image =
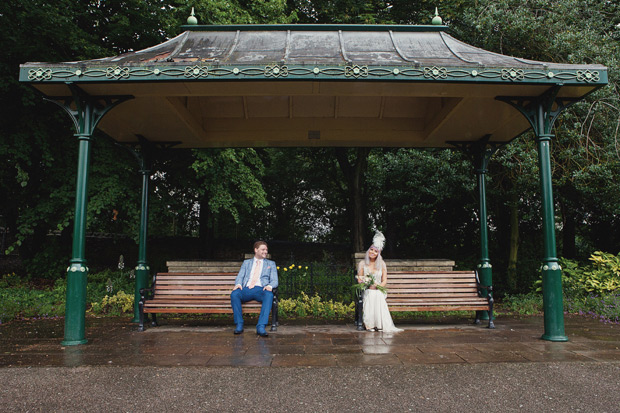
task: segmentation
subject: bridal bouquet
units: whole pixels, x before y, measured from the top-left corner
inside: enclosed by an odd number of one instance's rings
[[[352,286],[352,288],[360,293],[369,288],[373,285],[375,286],[377,290],[381,291],[382,293],[387,294],[387,289],[376,282],[376,280],[374,274],[368,274],[370,275],[364,277],[364,282],[362,283],[357,283]]]

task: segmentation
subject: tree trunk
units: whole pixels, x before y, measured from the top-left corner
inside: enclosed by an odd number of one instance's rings
[[[354,251],[363,251],[365,246],[364,239],[364,233],[366,224],[365,207],[363,192],[365,185],[365,173],[367,169],[368,162],[369,148],[357,148],[353,150],[354,157],[350,162],[349,157],[350,151],[345,148],[336,148],[335,152],[340,168],[343,173],[347,187],[348,193],[348,204],[347,209],[350,217],[351,227],[351,240]]]
[[[578,205],[578,196],[574,187],[568,185],[560,189],[560,196],[565,199],[560,199],[560,207],[562,215],[563,226],[561,235],[562,237],[562,256],[565,258],[574,259],[576,256],[576,219],[575,206]]]
[[[200,258],[204,259],[211,258],[213,253],[213,230],[211,222],[212,216],[208,204],[208,196],[206,193],[200,200],[199,229],[199,242],[200,246],[199,253]]]
[[[564,222],[562,236],[563,243],[562,246],[562,255],[564,258],[575,259],[577,254],[576,253],[576,240],[575,242],[576,232],[575,215],[571,209],[564,217]]]
[[[511,291],[516,291],[517,287],[517,264],[519,241],[519,219],[518,200],[518,196],[515,192],[511,197],[511,202],[509,206],[510,212],[510,244],[507,273],[507,277],[508,285]]]

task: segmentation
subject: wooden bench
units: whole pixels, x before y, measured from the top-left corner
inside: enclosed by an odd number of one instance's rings
[[[459,271],[425,272],[403,271],[401,272],[389,272],[387,286],[387,302],[390,312],[411,311],[437,311],[476,310],[475,324],[480,324],[480,311],[485,310],[489,312],[489,328],[494,328],[493,317],[493,308],[492,287],[480,285],[477,272],[473,271]],[[356,310],[356,324],[358,330],[363,330],[363,306],[362,293],[357,297]]]
[[[140,290],[141,298],[139,304],[139,331],[144,331],[145,313],[152,314],[152,325],[157,326],[156,314],[165,313],[193,313],[232,314],[230,296],[237,273],[158,273],[155,277],[151,288]],[[278,323],[278,295],[277,288],[273,290],[274,298],[271,311],[272,317],[271,331],[276,331]],[[260,313],[261,303],[252,301],[242,305],[243,313]]]

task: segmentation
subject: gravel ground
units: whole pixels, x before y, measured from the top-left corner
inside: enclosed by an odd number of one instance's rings
[[[344,411],[385,412],[452,412],[497,411],[620,412],[620,362],[512,363],[452,364],[439,365],[362,367],[246,368],[151,367],[0,368],[0,409],[5,412],[19,411],[90,412],[117,411],[130,412],[219,411],[336,412]]]

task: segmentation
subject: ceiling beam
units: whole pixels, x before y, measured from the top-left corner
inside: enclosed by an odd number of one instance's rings
[[[450,120],[451,117],[457,112],[457,108],[463,105],[468,100],[465,98],[446,98],[442,101],[443,105],[440,110],[436,111],[426,124],[424,129],[425,135],[425,141],[430,141],[437,130],[443,125]]]
[[[182,123],[186,125],[191,132],[196,136],[197,140],[203,140],[208,138],[206,132],[198,120],[191,114],[186,105],[187,99],[176,97],[165,97],[163,100],[169,105],[171,109],[178,117]]]

